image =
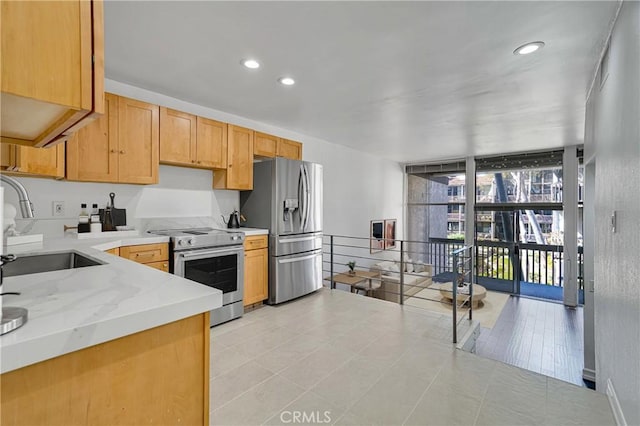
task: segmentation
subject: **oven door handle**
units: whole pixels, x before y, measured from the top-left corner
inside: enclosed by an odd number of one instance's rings
[[[183,253],[179,253],[179,257],[186,260],[190,259],[211,257],[211,255],[218,255],[227,253],[230,254],[240,253],[244,250],[242,246],[238,248],[229,248],[213,250],[200,250],[191,252]]]

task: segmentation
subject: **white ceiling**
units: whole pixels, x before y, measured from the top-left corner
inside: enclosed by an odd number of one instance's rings
[[[586,93],[618,4],[614,1],[526,2],[205,2],[110,2],[105,3],[105,57],[107,77],[174,97],[403,162],[450,158],[548,148],[582,143]],[[541,39],[547,47],[529,56],[515,56],[512,52],[520,44]],[[263,64],[259,70],[247,70],[240,65],[241,58],[255,57]],[[275,81],[282,75],[292,75],[298,83],[292,87],[283,87]]]

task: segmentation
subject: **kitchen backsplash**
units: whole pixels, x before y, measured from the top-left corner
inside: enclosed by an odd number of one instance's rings
[[[127,209],[127,223],[143,230],[150,219],[200,218],[201,222],[206,221],[208,226],[223,227],[222,215],[228,216],[230,212],[239,207],[239,191],[212,190],[212,171],[176,167],[160,166],[160,182],[155,185],[141,185],[69,182],[46,179],[17,177],[27,190],[35,208],[35,221],[16,218],[17,227],[19,231],[31,226],[30,234],[43,233],[46,239],[64,236],[64,225],[76,226],[81,203],[86,203],[90,209],[93,203],[98,203],[101,208],[107,203],[109,192],[115,192],[115,207]],[[56,217],[53,213],[53,201],[64,201],[64,216]],[[5,191],[5,202],[17,206],[17,195],[12,191]]]

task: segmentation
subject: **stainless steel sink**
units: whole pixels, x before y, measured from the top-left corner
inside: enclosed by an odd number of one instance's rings
[[[2,267],[4,277],[8,277],[22,275],[46,272],[71,269],[101,265],[103,263],[77,253],[71,251],[66,252],[47,254],[24,256],[18,256],[13,262],[7,263]]]

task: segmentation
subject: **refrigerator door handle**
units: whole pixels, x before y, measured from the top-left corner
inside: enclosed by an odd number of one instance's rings
[[[300,201],[301,205],[300,210],[300,232],[304,231],[306,224],[306,217],[308,213],[307,197],[308,189],[308,183],[306,174],[306,170],[303,163],[300,166],[300,176],[302,184],[302,197],[300,197]]]
[[[321,253],[316,253],[308,255],[299,257],[283,259],[278,259],[278,263],[282,264],[298,262],[315,258],[321,255]]]
[[[310,210],[311,200],[311,184],[307,167],[306,168],[306,164],[304,167],[305,172],[306,184],[306,191],[305,214],[305,226],[304,230],[306,231],[308,226]]]

